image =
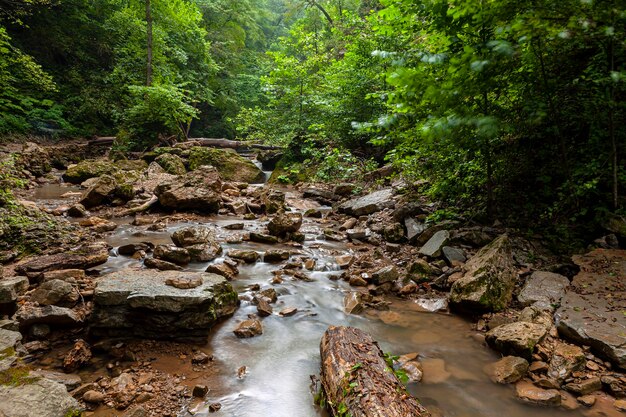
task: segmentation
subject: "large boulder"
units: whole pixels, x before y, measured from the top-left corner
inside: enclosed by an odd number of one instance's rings
[[[179,156],[172,154],[167,153],[159,156],[154,161],[163,168],[166,173],[174,175],[183,175],[187,172],[183,160]]]
[[[574,343],[591,346],[597,355],[609,360],[622,369],[626,369],[626,334],[624,330],[624,312],[626,308],[626,292],[623,285],[623,278],[626,274],[626,251],[597,249],[585,255],[572,257],[574,261],[581,269],[580,273],[574,277],[572,284],[561,301],[561,307],[557,310],[556,315],[558,332],[561,337]]]
[[[298,231],[302,225],[302,221],[303,221],[301,213],[280,213],[273,217],[269,222],[267,226],[269,233],[274,236],[284,236],[288,233],[294,233]]]
[[[567,277],[555,273],[540,271],[535,271],[526,282],[518,297],[518,301],[523,305],[528,306],[537,302],[540,302],[545,305],[558,305],[566,290],[570,283]]]
[[[75,305],[79,297],[78,289],[68,282],[57,279],[53,279],[42,283],[31,295],[30,301],[36,302],[40,305],[57,305],[71,307]]]
[[[214,213],[218,211],[221,200],[221,191],[222,183],[221,178],[218,172],[214,167],[203,166],[182,176],[174,177],[161,183],[155,188],[155,192],[162,206],[170,209],[183,210],[195,210],[210,213]]]
[[[465,274],[453,284],[450,295],[451,306],[466,310],[489,311],[499,311],[505,308],[511,300],[516,274],[513,263],[508,235],[502,235],[491,243],[480,250],[465,266]]]
[[[0,385],[0,415],[7,417],[60,417],[81,415],[79,403],[68,393],[65,385],[30,373],[21,367],[20,369],[6,371],[14,373],[12,377],[17,383]]]
[[[85,191],[81,197],[80,202],[85,208],[91,208],[102,204],[106,201],[112,199],[117,186],[116,179],[109,175],[103,175],[90,187]]]
[[[63,179],[67,182],[75,184],[79,184],[88,179],[102,176],[103,175],[109,175],[115,173],[118,169],[113,161],[105,160],[85,160],[75,165],[71,165],[63,175]]]
[[[238,304],[238,296],[226,279],[212,273],[144,270],[125,270],[102,276],[97,285],[94,296],[95,308],[90,325],[92,334],[96,336],[124,336],[145,337],[161,339],[187,339],[205,342],[210,329],[219,319],[232,315]],[[180,288],[183,281],[188,281],[198,286],[191,288]]]
[[[17,155],[16,161],[15,165],[26,170],[36,177],[41,177],[51,171],[50,156],[46,149],[32,142],[27,142],[22,149]]]
[[[31,278],[36,278],[40,276],[45,272],[49,271],[71,269],[87,269],[105,263],[108,259],[109,252],[106,243],[101,242],[82,246],[76,249],[52,255],[48,255],[37,257],[16,267],[16,271]]]
[[[217,239],[214,229],[203,226],[191,226],[182,228],[174,232],[171,236],[172,241],[179,247],[185,247],[198,244],[209,243],[215,242]]]
[[[12,303],[16,301],[18,296],[22,295],[28,290],[29,286],[29,282],[27,277],[21,276],[16,277],[6,278],[0,279],[0,305],[5,304]]]
[[[504,324],[499,326],[489,331],[486,335],[486,342],[493,348],[505,354],[517,356],[530,360],[536,345],[541,342],[548,332],[545,327],[539,324],[524,322],[514,322],[516,323]]]
[[[215,167],[223,178],[228,181],[244,182],[249,183],[263,183],[265,180],[265,174],[251,161],[239,155],[233,150],[217,149],[201,147],[195,147],[190,150],[189,161],[189,166],[192,171],[202,166],[207,165]]]
[[[393,207],[395,203],[392,198],[393,196],[393,189],[387,188],[369,194],[362,197],[352,199],[340,205],[339,210],[344,213],[355,216],[368,215],[380,211],[385,208]]]
[[[44,306],[36,306],[30,303],[20,306],[13,318],[19,323],[21,329],[27,328],[36,324],[43,324],[63,326],[76,326],[83,323],[83,317],[73,310],[69,308],[50,305]]]

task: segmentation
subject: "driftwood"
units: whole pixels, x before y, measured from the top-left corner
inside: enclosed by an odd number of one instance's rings
[[[96,138],[89,141],[88,140],[88,145],[91,146],[109,146],[113,144],[116,139],[116,137],[96,137]]]
[[[377,343],[366,333],[356,328],[331,326],[325,333],[320,343],[321,362],[321,381],[325,402],[335,417],[347,415],[354,417],[429,417],[429,413],[418,401],[407,392],[403,384],[389,367]]]
[[[143,212],[147,210],[152,206],[158,202],[158,198],[156,195],[152,195],[152,197],[146,202],[136,207],[131,208],[123,212],[122,215],[124,216],[136,213]]]
[[[221,138],[217,139],[213,138],[190,138],[189,140],[178,145],[186,147],[193,146],[198,146],[222,148],[228,148],[240,150],[250,149],[271,150],[280,150],[284,148],[275,146],[258,144],[242,141],[237,141]]]

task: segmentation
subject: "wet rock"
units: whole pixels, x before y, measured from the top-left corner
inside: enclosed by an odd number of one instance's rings
[[[41,305],[59,305],[67,307],[71,307],[76,304],[79,298],[78,290],[71,284],[62,280],[54,279],[43,283],[32,293],[30,301],[39,303]]]
[[[31,277],[37,277],[47,271],[71,269],[87,269],[105,263],[108,259],[109,254],[106,243],[94,243],[96,244],[84,245],[77,249],[63,252],[58,254],[41,256],[16,267],[16,271],[21,274]]]
[[[266,298],[271,302],[269,303],[274,303],[277,301],[278,295],[275,289],[273,288],[267,288],[259,292],[259,295]]]
[[[178,276],[176,277],[168,278],[165,280],[165,284],[172,287],[180,289],[190,289],[198,287],[204,283],[201,277],[196,276],[190,277]]]
[[[355,258],[351,255],[341,255],[335,257],[335,261],[337,264],[341,269],[345,269],[349,268]]]
[[[81,385],[81,377],[76,374],[71,374],[59,372],[48,370],[39,370],[33,371],[32,370],[30,374],[34,376],[48,379],[62,384],[66,387],[67,391],[71,391],[77,388]]]
[[[596,397],[592,395],[583,395],[585,396],[578,397],[577,400],[579,403],[586,407],[592,407],[596,402]],[[625,406],[624,411],[626,411],[626,407]]]
[[[63,384],[44,378],[31,378],[24,376],[22,384],[8,385],[0,385],[0,415],[10,417],[60,417],[72,415],[80,410],[80,406],[76,400],[70,396]]]
[[[27,277],[19,276],[18,277],[4,278],[0,279],[0,305],[3,304],[14,303],[18,297],[22,295],[28,290],[29,286],[29,281]]]
[[[195,272],[125,270],[102,276],[96,287],[94,297],[95,307],[91,322],[91,333],[98,336],[124,336],[133,335],[134,337],[204,339],[213,325],[220,318],[230,316],[238,306],[237,294],[224,278],[214,274]],[[202,285],[189,289],[174,288],[166,284],[167,279],[202,279]]]
[[[217,237],[215,231],[211,228],[203,226],[191,226],[182,228],[174,232],[171,236],[172,241],[179,247],[186,247],[198,244],[217,242]]]
[[[87,227],[98,233],[103,233],[115,230],[118,227],[117,224],[111,221],[94,216],[80,221],[79,225],[83,227]]]
[[[243,261],[246,263],[252,263],[257,262],[260,257],[259,253],[255,251],[251,250],[231,250],[227,252],[228,256],[234,259],[238,259]]]
[[[530,364],[529,368],[529,372],[534,373],[543,373],[548,371],[549,366],[546,362],[540,361],[534,361]]]
[[[392,200],[393,194],[393,190],[389,188],[387,189],[383,189],[361,197],[350,200],[339,206],[339,211],[354,216],[368,215],[379,211],[388,207],[393,207],[396,203]]]
[[[298,309],[294,307],[284,307],[279,313],[279,315],[283,317],[287,317],[295,315],[298,311]]]
[[[571,288],[567,290],[561,301],[561,306],[557,311],[559,335],[564,339],[572,342],[591,346],[597,355],[609,360],[622,369],[626,369],[626,336],[623,325],[624,319],[621,309],[616,309],[615,300],[624,299],[626,292],[623,288],[623,272],[626,268],[626,262],[622,251],[606,250],[598,249],[586,255],[572,257],[576,264],[580,266],[581,272],[574,277]],[[611,289],[610,293],[611,297],[607,297],[607,288]],[[596,263],[602,263],[603,267],[598,268]],[[584,289],[584,293],[577,289]]]
[[[154,257],[159,259],[179,265],[186,265],[191,261],[191,257],[187,249],[183,248],[173,245],[165,245],[161,244],[156,246],[154,250]]]
[[[602,389],[602,383],[600,377],[593,377],[588,379],[582,380],[579,382],[572,382],[565,385],[564,386],[565,389],[578,395],[587,395],[591,393]]]
[[[368,285],[368,283],[363,277],[355,275],[356,276],[351,276],[349,279],[349,283],[351,286],[360,287],[364,287]]]
[[[186,174],[161,182],[155,189],[155,193],[159,199],[159,202],[163,207],[178,210],[195,210],[208,213],[216,213],[219,208],[219,204],[221,200],[221,191],[222,183],[221,178],[217,170],[213,167],[204,166]]]
[[[234,223],[223,226],[223,227],[228,230],[244,230],[245,227],[244,223]]]
[[[285,196],[284,192],[277,190],[273,189],[269,189],[261,195],[261,201],[266,213],[269,214],[273,214],[278,212],[284,209],[285,205]]]
[[[525,402],[545,406],[559,406],[561,403],[561,396],[558,390],[552,389],[547,390],[537,387],[528,381],[521,381],[516,384],[516,394],[518,398]]]
[[[118,169],[112,161],[104,160],[86,160],[74,165],[70,165],[63,175],[63,179],[67,182],[74,184],[79,184],[91,178],[100,177],[106,174],[114,174]]]
[[[344,298],[343,304],[344,306],[344,311],[348,314],[358,314],[364,310],[365,306],[362,299],[362,294],[358,292],[349,292]]]
[[[427,262],[425,259],[418,258],[410,264],[407,271],[411,274],[426,275],[424,276],[437,275],[440,271],[440,270]]]
[[[88,213],[84,205],[79,203],[72,205],[67,211],[67,215],[74,218],[81,218],[85,217],[89,214]]]
[[[558,342],[554,349],[553,354],[549,364],[548,377],[556,380],[562,382],[569,378],[573,371],[584,369],[586,361],[584,352],[580,347],[564,343]]]
[[[408,378],[408,382],[412,382],[416,383],[421,381],[423,377],[423,372],[422,365],[418,359],[419,355],[416,353],[412,353],[403,355],[398,358],[397,363],[400,369],[403,370]]]
[[[486,335],[486,342],[493,348],[505,354],[517,356],[530,360],[536,345],[543,340],[547,333],[547,329],[544,326],[532,323],[522,322],[516,322],[514,323],[501,325],[489,331]]]
[[[138,243],[134,244],[129,244],[118,247],[118,254],[127,256],[131,256],[140,251],[148,252],[153,248],[146,243]]]
[[[347,238],[351,241],[356,240],[360,240],[362,241],[367,239],[370,235],[370,233],[368,229],[358,228],[354,228],[356,229],[350,229],[346,230],[346,234]]]
[[[518,296],[518,301],[523,305],[528,306],[536,302],[541,302],[550,305],[555,305],[559,304],[561,299],[564,295],[566,289],[570,284],[569,280],[565,277],[561,275],[549,272],[539,271],[535,271],[526,282],[522,290]]]
[[[208,243],[192,245],[185,248],[188,252],[190,257],[191,262],[207,262],[216,259],[223,251],[221,246],[216,242]]]
[[[18,308],[18,310],[14,316],[14,319],[18,321],[21,328],[27,327],[36,324],[44,324],[66,326],[74,326],[82,324],[82,318],[75,312],[68,308],[50,305],[46,306],[35,306],[31,304],[24,304]]]
[[[244,321],[240,323],[234,331],[235,335],[239,338],[249,338],[257,336],[262,334],[263,330],[261,322],[257,319],[250,319]]]
[[[396,243],[401,242],[404,238],[404,227],[399,223],[395,222],[384,226],[383,231],[383,236],[387,242]]]
[[[63,362],[63,368],[66,373],[70,373],[75,371],[80,368],[88,364],[92,357],[92,353],[90,347],[84,340],[80,339],[76,341],[73,347],[65,356]]]
[[[446,230],[442,230],[435,233],[428,241],[425,245],[420,248],[419,253],[426,256],[433,258],[440,257],[442,248],[448,241],[450,237],[450,233]]]
[[[84,192],[80,199],[79,203],[83,205],[86,209],[100,205],[111,200],[117,187],[117,182],[111,175],[103,175],[90,187]]]
[[[463,250],[456,248],[448,246],[443,246],[442,251],[443,255],[449,265],[454,266],[460,265],[466,262],[466,258]]]
[[[626,412],[626,400],[616,400],[613,405],[614,405],[615,409],[622,412]]]
[[[260,317],[265,317],[269,316],[273,314],[273,310],[268,301],[265,297],[260,297],[262,298],[258,298],[257,311]]]
[[[204,385],[195,385],[192,392],[193,397],[200,398],[204,398],[207,394],[209,390],[208,386]]]
[[[298,231],[302,225],[302,213],[282,213],[278,214],[271,219],[267,226],[268,230],[271,235],[284,237],[288,233],[294,233]]]
[[[189,168],[194,171],[203,166],[210,166],[215,167],[221,176],[227,181],[245,182],[255,184],[265,182],[265,174],[251,161],[241,156],[232,149],[217,149],[205,147],[194,147],[190,149],[189,160]]]
[[[144,261],[144,267],[151,269],[157,269],[163,271],[182,271],[183,268],[173,263],[165,261],[160,259],[152,258],[146,258]],[[209,272],[211,271],[206,271]]]
[[[269,250],[267,251],[266,251],[263,257],[264,262],[272,263],[277,262],[281,262],[289,259],[290,255],[290,252],[285,250]]]
[[[259,243],[270,244],[275,244],[279,241],[277,237],[271,235],[260,233],[255,232],[251,232],[250,235],[250,241]]]
[[[509,240],[506,235],[502,235],[491,243],[480,250],[475,256],[471,258],[465,266],[465,274],[452,285],[450,296],[451,304],[462,309],[485,311],[498,311],[504,309],[511,300],[516,273],[513,262]]]
[[[219,264],[212,264],[208,266],[205,272],[213,273],[221,276],[225,278],[231,282],[239,272],[237,268],[234,266],[229,265],[225,263],[221,263]]]
[[[191,360],[193,365],[194,364],[206,364],[212,360],[213,360],[213,357],[206,354],[207,353],[201,352],[199,351],[194,354]]]
[[[355,218],[351,218],[347,220],[340,226],[339,230],[342,231],[351,230],[355,227],[358,222],[359,221]]]
[[[216,412],[220,410],[221,408],[221,404],[219,403],[211,403],[209,406],[209,411],[212,412]]]
[[[522,358],[514,356],[506,356],[494,364],[490,364],[485,367],[486,372],[494,382],[504,384],[515,383],[524,377],[529,368],[528,362]]]
[[[399,272],[395,266],[391,265],[392,266],[387,266],[380,269],[373,273],[372,277],[377,284],[383,284],[387,282],[392,282],[399,278]]]
[[[154,162],[160,165],[166,173],[174,175],[183,175],[187,172],[183,160],[177,155],[168,153],[164,153],[156,158]]]

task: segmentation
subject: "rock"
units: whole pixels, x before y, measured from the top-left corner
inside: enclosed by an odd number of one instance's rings
[[[211,403],[209,406],[209,412],[216,412],[220,410],[221,408],[221,404],[219,403]]]
[[[548,371],[549,365],[546,363],[542,361],[534,361],[530,364],[529,368],[529,372],[534,373],[543,373]]]
[[[146,258],[144,261],[144,267],[151,269],[157,269],[163,271],[182,271],[183,268],[173,263],[158,259],[154,258]]]
[[[166,245],[162,244],[156,246],[154,250],[154,257],[159,259],[179,265],[186,265],[191,261],[191,257],[187,249],[178,247],[174,245]]]
[[[416,383],[421,381],[423,377],[423,373],[422,364],[417,360],[419,355],[417,353],[413,353],[400,356],[397,361],[400,369],[403,370],[408,378],[408,382]]]
[[[343,304],[344,306],[344,311],[348,314],[358,314],[363,311],[365,307],[362,298],[362,294],[358,292],[349,292],[344,298]]]
[[[186,169],[182,159],[177,155],[172,154],[168,153],[164,153],[156,158],[154,161],[161,166],[166,173],[174,175],[183,175],[186,173]]]
[[[257,160],[261,163],[264,170],[269,171],[273,171],[280,160],[284,155],[283,151],[267,150],[260,150],[257,155]]]
[[[339,206],[339,211],[354,216],[368,215],[389,207],[393,207],[396,203],[392,200],[393,194],[393,189],[387,188],[369,194],[364,196],[347,201]]]
[[[578,402],[583,405],[587,407],[591,407],[595,404],[596,400],[596,397],[592,395],[585,395],[577,398]],[[623,410],[619,410],[622,411],[626,411],[626,401],[622,400],[623,401],[625,406]]]
[[[219,264],[212,264],[208,266],[205,272],[213,273],[221,276],[225,278],[231,282],[239,272],[236,267],[229,265],[225,263],[221,263]]]
[[[395,222],[390,224],[385,225],[383,229],[383,236],[387,242],[396,243],[401,242],[404,238],[404,227],[399,223]]]
[[[266,214],[273,214],[278,212],[284,209],[285,205],[285,193],[281,191],[273,189],[269,189],[261,195],[261,200],[263,208],[264,206]]]
[[[63,368],[66,373],[71,373],[84,366],[91,360],[92,354],[90,347],[84,340],[80,339],[75,342],[73,347],[65,356],[63,363]]]
[[[137,243],[135,244],[129,244],[121,246],[117,249],[118,254],[127,256],[131,256],[140,251],[148,252],[148,251],[152,250],[152,247],[146,243]]]
[[[97,336],[128,336],[164,339],[176,339],[180,338],[205,340],[211,327],[220,319],[232,315],[238,304],[237,294],[224,278],[211,273],[193,272],[130,270],[124,270],[105,275],[98,281],[94,296],[95,307],[91,320],[91,333]],[[165,284],[170,279],[194,280],[201,279],[202,285],[189,289],[179,289]]]
[[[555,273],[540,271],[535,271],[526,282],[518,297],[518,301],[523,305],[528,306],[536,302],[542,302],[548,305],[558,305],[565,293],[566,288],[571,284],[566,277]]]
[[[193,355],[192,360],[191,358],[192,364],[206,364],[214,359],[213,358],[213,357],[206,354],[207,353],[201,352],[199,351]]]
[[[596,354],[610,361],[621,369],[626,369],[626,334],[624,330],[624,316],[621,310],[625,308],[623,302],[618,309],[615,300],[623,300],[626,295],[623,285],[623,275],[626,268],[626,260],[623,251],[598,249],[588,254],[573,257],[576,264],[581,267],[581,272],[574,277],[571,288],[567,290],[561,301],[561,306],[556,313],[559,335],[564,339],[577,344],[591,346]],[[611,297],[607,297],[607,288],[611,289],[609,293]],[[599,263],[606,266],[599,267]]]
[[[399,278],[399,273],[396,267],[391,265],[392,266],[387,266],[378,270],[372,274],[372,277],[377,284],[383,284],[387,282],[392,282]]]
[[[407,271],[411,274],[417,274],[423,276],[427,276],[436,275],[442,271],[438,270],[439,269],[431,265],[425,260],[420,258],[418,258],[410,264]]]
[[[311,199],[317,201],[322,204],[332,205],[332,202],[338,200],[340,197],[334,194],[333,192],[322,189],[316,188],[302,188],[303,198],[307,199]]]
[[[234,259],[239,259],[247,263],[253,263],[257,261],[261,257],[256,251],[250,250],[231,250],[226,254],[230,257]]]
[[[465,267],[465,274],[452,285],[450,299],[452,305],[462,309],[485,311],[498,311],[506,308],[511,299],[516,275],[511,254],[510,244],[507,235],[502,235],[491,243],[483,248],[469,260]]]
[[[21,274],[31,277],[37,277],[47,271],[71,269],[87,269],[105,263],[108,259],[109,254],[106,243],[96,243],[83,246],[77,249],[67,251],[53,255],[40,256],[30,261],[16,267],[16,271]]]
[[[239,155],[234,150],[226,149],[217,149],[205,147],[194,147],[190,149],[189,160],[189,168],[194,171],[202,166],[212,166],[216,168],[222,178],[228,181],[242,182],[256,184],[265,182],[265,174],[251,161]]]
[[[284,307],[279,313],[279,315],[283,317],[287,317],[295,315],[298,311],[298,309],[294,307]]]
[[[298,231],[302,225],[302,213],[279,213],[271,219],[267,226],[268,230],[271,235],[283,237],[288,233],[293,233]]]
[[[351,255],[341,255],[335,257],[335,261],[339,267],[339,268],[344,269],[345,269],[349,268],[355,258]]]
[[[25,375],[24,383],[12,385],[0,385],[0,415],[8,417],[61,417],[78,415],[80,407],[77,401],[71,397],[63,384],[44,378],[29,378]]]
[[[35,324],[30,327],[29,332],[29,336],[30,336],[35,339],[45,339],[50,335],[51,331],[50,326],[46,324]]]
[[[497,362],[486,366],[485,371],[495,383],[505,384],[514,383],[522,379],[528,370],[529,366],[528,362],[522,358],[514,356],[506,356]]]
[[[350,183],[342,183],[335,185],[333,188],[333,193],[340,196],[344,197],[349,196],[353,193],[356,187],[354,184]]]
[[[359,287],[365,287],[369,284],[368,283],[363,277],[354,275],[356,276],[351,276],[349,280],[349,284],[352,286]]]
[[[614,406],[617,410],[622,412],[626,412],[626,400],[620,399],[622,400],[618,400],[614,401]]]
[[[605,217],[601,223],[602,227],[610,232],[622,237],[622,238],[626,237],[626,216],[622,216],[610,213],[605,216]]]
[[[270,244],[275,244],[279,241],[277,237],[271,235],[260,233],[255,232],[251,232],[250,235],[250,241],[259,243]]]
[[[258,304],[257,305],[257,310],[258,314],[262,317],[266,317],[272,315],[273,311],[273,310],[269,303],[265,297],[262,297],[257,299]]]
[[[185,248],[189,253],[191,262],[207,262],[216,259],[223,251],[221,246],[216,242],[211,242],[213,243],[208,243],[192,245]]]
[[[71,391],[77,388],[81,385],[82,381],[80,376],[76,374],[71,374],[59,372],[48,370],[41,370],[31,371],[30,375],[37,377],[45,378],[62,384],[66,387],[67,391]]]
[[[340,227],[339,230],[342,231],[351,230],[357,225],[358,221],[359,220],[353,217],[354,218],[350,218],[343,223]]]
[[[98,404],[102,403],[105,399],[105,394],[95,390],[90,390],[86,392],[85,392],[82,397],[83,401],[94,404]]]
[[[239,338],[249,338],[263,334],[263,330],[261,322],[257,319],[250,319],[244,321],[240,323],[234,331],[235,335]]]
[[[419,253],[426,256],[433,258],[439,257],[441,255],[441,251],[444,245],[446,244],[450,237],[450,233],[446,230],[442,230],[435,233],[428,241],[425,245],[420,248]]]
[[[171,286],[175,288],[182,289],[190,289],[198,287],[203,284],[202,278],[197,276],[189,277],[179,276],[177,277],[167,278],[165,282],[166,285]]]
[[[35,177],[42,177],[52,170],[50,163],[51,157],[49,152],[44,148],[32,142],[26,142],[23,146],[20,152],[15,154],[15,167],[17,168],[24,169]]]
[[[195,385],[192,392],[193,397],[202,398],[204,398],[207,394],[209,390],[208,386],[204,385]]]
[[[462,264],[466,262],[466,258],[463,250],[456,248],[448,246],[443,246],[442,251],[443,255],[450,266],[456,266]]]
[[[55,280],[46,281],[35,290],[31,296],[30,301],[39,303],[41,305],[59,305],[69,307],[75,305],[79,298],[78,290],[71,284],[67,282],[55,279]]]
[[[64,181],[74,184],[79,184],[91,178],[100,177],[109,174],[113,174],[118,171],[118,169],[113,162],[106,160],[85,160],[77,164],[69,166],[63,176]]]
[[[416,220],[410,217],[404,219],[404,224],[407,231],[407,235],[406,236],[408,241],[412,243],[414,240],[426,230],[426,226],[422,223],[420,223]]]
[[[159,203],[166,208],[178,210],[195,210],[208,213],[216,213],[219,208],[219,204],[221,200],[221,191],[222,183],[221,178],[217,170],[213,167],[204,166],[197,169],[182,176],[178,176],[161,182],[155,189],[155,193],[159,199]]]
[[[18,277],[4,278],[0,279],[0,304],[14,303],[18,297],[22,295],[28,290],[29,286],[29,281],[27,277],[19,276]]]
[[[198,244],[211,243],[217,243],[217,237],[214,229],[203,226],[192,226],[179,229],[172,234],[171,237],[172,241],[179,247],[186,247]]]
[[[263,261],[269,263],[280,262],[288,260],[290,256],[290,252],[286,250],[270,250],[266,251],[263,257]]]
[[[489,331],[486,335],[486,342],[493,348],[505,354],[517,356],[530,360],[535,347],[539,343],[543,340],[547,333],[547,329],[544,326],[532,323],[522,322],[516,322],[514,323],[501,325]]]
[[[80,199],[79,203],[83,205],[86,208],[95,207],[113,199],[114,193],[117,187],[117,182],[111,175],[103,175],[90,187],[84,192]]]
[[[83,319],[75,312],[68,308],[50,305],[36,307],[31,304],[24,304],[18,308],[18,310],[14,316],[14,319],[18,321],[21,328],[25,328],[34,324],[44,324],[64,326],[76,326],[82,324]]]
[[[569,378],[573,371],[584,369],[586,361],[584,352],[580,347],[564,343],[558,342],[554,348],[553,355],[550,361],[547,376],[562,383],[564,381]]]
[[[59,270],[51,271],[43,273],[43,282],[54,280],[58,280],[65,281],[71,283],[75,283],[79,281],[83,281],[86,276],[85,271],[81,269],[66,269],[64,270]]]
[[[4,329],[0,329],[0,357],[6,353],[10,351],[14,351],[17,346],[22,339],[21,333],[17,331],[13,331]]]
[[[93,230],[98,233],[102,233],[115,230],[118,227],[117,224],[111,221],[94,216],[87,219],[82,220],[79,222],[79,226],[91,228]]]
[[[84,205],[79,203],[72,205],[67,211],[67,215],[74,218],[82,218],[87,216],[88,214],[86,209]]]
[[[275,289],[273,288],[267,288],[259,292],[260,295],[268,299],[270,303],[274,303],[277,301],[278,295]]]
[[[591,393],[602,389],[602,383],[600,377],[591,377],[593,378],[586,379],[579,382],[572,382],[565,385],[564,386],[565,389],[578,395],[587,395]]]
[[[523,380],[517,383],[516,386],[516,394],[518,398],[525,402],[545,406],[559,406],[561,403],[561,396],[558,390],[554,389],[547,390],[534,386],[531,382]]]
[[[571,394],[565,391],[561,390],[559,392],[561,396],[561,408],[565,409],[570,411],[579,409],[580,405],[576,398]]]

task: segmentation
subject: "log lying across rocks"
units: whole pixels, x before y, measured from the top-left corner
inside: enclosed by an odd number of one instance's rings
[[[335,416],[349,415],[353,417],[429,417],[429,413],[418,401],[407,392],[403,384],[390,369],[377,343],[366,333],[356,328],[331,326],[325,333],[320,343],[321,362],[321,383],[326,404]]]
[[[244,141],[238,141],[221,138],[191,138],[187,141],[179,144],[186,147],[189,146],[198,146],[222,148],[228,148],[242,150],[249,149],[272,150],[280,150],[284,148],[276,146],[257,144]]]

